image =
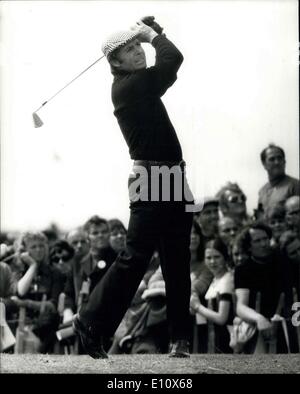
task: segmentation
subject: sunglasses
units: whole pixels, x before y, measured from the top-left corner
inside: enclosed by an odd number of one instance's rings
[[[61,259],[64,262],[66,262],[70,260],[71,258],[69,254],[67,255],[61,254],[64,252],[61,250],[55,250],[50,254],[52,261],[53,261],[58,263]]]
[[[246,201],[246,197],[243,195],[239,195],[237,196],[229,196],[227,199],[228,202],[233,203],[244,202]]]

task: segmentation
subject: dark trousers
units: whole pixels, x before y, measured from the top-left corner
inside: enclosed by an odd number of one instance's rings
[[[189,335],[190,271],[190,236],[193,214],[185,211],[185,201],[136,201],[131,203],[131,210],[127,236],[127,247],[125,252],[121,252],[105,275],[93,290],[85,307],[79,314],[82,321],[104,336],[112,336],[117,328],[130,304],[147,269],[151,258],[155,250],[159,251],[163,276],[166,284],[167,308],[167,318],[169,323],[171,340],[180,339],[187,339]]]

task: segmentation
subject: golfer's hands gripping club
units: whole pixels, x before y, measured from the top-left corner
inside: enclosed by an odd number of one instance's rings
[[[154,31],[151,27],[147,25],[141,20],[137,22],[136,23],[135,25],[131,27],[131,31],[132,30],[138,34],[138,38],[140,41],[141,42],[146,42],[151,43],[154,38],[158,35],[158,33]]]
[[[141,20],[143,23],[149,26],[156,32],[159,34],[162,34],[163,30],[163,28],[156,22],[155,21],[155,17],[153,16],[146,16],[141,19]]]

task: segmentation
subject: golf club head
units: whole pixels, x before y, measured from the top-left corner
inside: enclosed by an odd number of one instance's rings
[[[34,112],[33,115],[32,113],[33,119],[34,127],[37,128],[41,127],[43,124],[43,123],[39,116]]]

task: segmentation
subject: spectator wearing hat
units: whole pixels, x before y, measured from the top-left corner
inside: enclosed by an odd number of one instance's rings
[[[193,203],[191,194],[186,195],[187,184],[181,147],[174,128],[169,118],[161,98],[177,79],[177,73],[183,60],[182,53],[162,34],[162,28],[154,21],[154,17],[147,17],[137,22],[130,30],[113,34],[104,42],[102,49],[109,62],[114,79],[112,86],[112,97],[114,112],[129,149],[130,157],[134,160],[132,176],[129,177],[130,215],[125,252],[121,253],[91,294],[87,305],[74,320],[74,327],[91,356],[97,358],[107,358],[97,337],[113,335],[129,306],[146,271],[155,249],[158,248],[166,287],[167,313],[172,342],[171,357],[188,357],[190,278],[189,266],[190,258],[189,244],[192,221],[192,212],[186,210],[187,206]],[[170,182],[176,184],[176,196],[171,193],[167,202],[159,195],[157,200],[149,191],[147,182],[160,177],[148,177],[149,173],[161,168],[173,170],[182,183]],[[156,53],[155,65],[147,69],[145,53],[141,43],[151,44]],[[171,190],[171,185],[163,180],[162,191]],[[180,196],[179,202],[176,198],[179,191]]]
[[[300,185],[299,180],[286,174],[285,170],[286,160],[284,150],[280,147],[270,143],[261,153],[260,157],[263,165],[268,175],[268,181],[259,191],[258,205],[265,213],[271,205],[275,205],[279,203],[283,204],[289,197],[300,194]]]

